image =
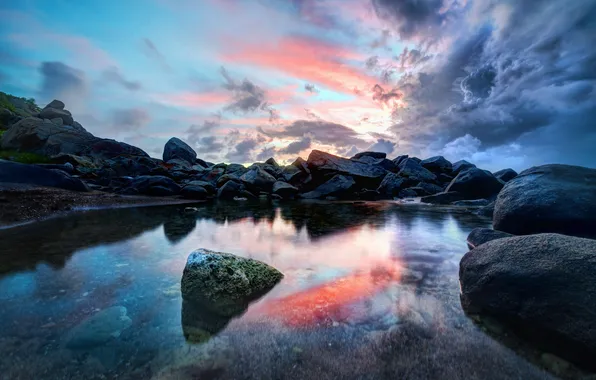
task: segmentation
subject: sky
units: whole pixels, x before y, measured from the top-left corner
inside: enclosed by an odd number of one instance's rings
[[[76,120],[96,136],[117,139],[140,147],[160,159],[165,142],[173,135],[187,141],[205,161],[249,163],[273,157],[284,164],[317,149],[348,157],[364,149],[385,152],[391,157],[403,154],[425,158],[441,154],[453,161],[465,159],[487,169],[496,170],[509,167],[519,170],[538,164],[563,163],[596,167],[596,0],[104,0],[22,0],[0,4],[0,90],[36,100],[42,107],[54,98],[64,101]]]

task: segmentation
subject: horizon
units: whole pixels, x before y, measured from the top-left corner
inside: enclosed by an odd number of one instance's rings
[[[161,157],[165,143],[173,136],[184,140],[206,161],[248,163],[272,158],[286,164],[316,149],[347,157],[362,151],[380,151],[391,157],[406,154],[423,158],[441,155],[452,161],[466,160],[493,171],[509,167],[518,170],[552,162],[596,167],[596,93],[596,50],[589,38],[596,33],[596,3],[586,0],[572,2],[536,0],[519,4],[511,0],[432,0],[420,1],[364,0],[277,0],[138,1],[85,4],[65,1],[31,1],[0,6],[4,27],[0,41],[0,91],[33,99],[42,107],[54,99],[62,100],[78,122],[96,136],[115,139],[140,147],[153,157]]]

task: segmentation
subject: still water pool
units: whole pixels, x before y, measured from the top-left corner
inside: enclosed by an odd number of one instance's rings
[[[184,206],[153,207],[89,211],[66,217],[0,231],[0,379],[477,379],[550,379],[549,375],[486,334],[463,314],[459,301],[458,264],[466,249],[465,237],[475,227],[490,227],[490,220],[473,215],[429,207],[391,203],[236,203],[199,204],[197,213],[184,213]],[[180,279],[188,254],[199,247],[259,259],[281,270],[286,276],[270,293],[251,305],[244,314],[228,321],[210,321],[201,316],[201,310],[184,309],[180,292]],[[201,343],[185,340],[185,332],[195,324],[207,325],[212,336]]]

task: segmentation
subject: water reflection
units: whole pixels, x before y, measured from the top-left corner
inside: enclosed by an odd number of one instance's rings
[[[466,250],[465,236],[475,227],[487,227],[491,222],[472,215],[388,203],[287,203],[280,204],[242,203],[215,203],[199,207],[196,214],[184,213],[184,206],[95,211],[0,232],[0,332],[0,356],[12,359],[0,361],[0,372],[7,378],[68,379],[113,378],[125,379],[262,378],[292,378],[301,379],[352,378],[549,379],[548,375],[485,336],[465,318],[458,304],[457,263]],[[241,314],[229,319],[206,312],[207,308],[181,302],[180,279],[188,254],[199,247],[258,259],[278,268],[286,275],[280,284]],[[80,331],[89,317],[111,308],[125,309],[131,325],[89,352],[64,347],[63,340],[73,331]]]

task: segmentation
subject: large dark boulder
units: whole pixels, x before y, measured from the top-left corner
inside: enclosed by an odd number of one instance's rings
[[[188,302],[202,304],[212,312],[224,316],[234,315],[246,309],[249,302],[263,295],[272,288],[283,278],[283,274],[274,268],[262,262],[252,259],[240,257],[227,253],[217,252],[204,249],[199,249],[190,254],[183,272],[181,283],[181,291],[183,299]]]
[[[240,179],[246,186],[249,189],[255,191],[260,191],[271,192],[273,185],[276,181],[276,177],[275,177],[260,167],[254,167],[248,171],[241,176]]]
[[[52,187],[75,191],[87,192],[90,189],[79,179],[71,176],[63,170],[51,169],[47,169],[34,165],[30,165],[0,160],[0,182],[11,183],[17,183],[43,187]]]
[[[406,180],[402,177],[396,174],[392,173],[388,173],[384,178],[377,190],[382,197],[386,198],[390,198],[397,197],[400,191],[405,188]]]
[[[442,192],[433,195],[425,196],[421,198],[421,202],[425,203],[434,204],[450,204],[456,201],[464,200],[464,195],[458,192]]]
[[[231,200],[237,197],[242,197],[245,189],[243,184],[235,180],[229,180],[221,187],[219,189],[217,193],[217,198],[227,200]]]
[[[276,167],[279,167],[279,165],[276,160],[272,157],[271,157],[265,161],[265,165],[266,164]]]
[[[177,195],[181,192],[181,187],[169,177],[161,176],[138,176],[132,180],[129,187],[123,192],[126,194],[140,194],[154,196],[168,196]]]
[[[465,199],[471,199],[490,198],[496,196],[503,187],[503,183],[493,176],[492,173],[476,168],[472,168],[459,173],[452,181],[446,189],[446,192],[456,191],[464,195]]]
[[[358,153],[351,158],[354,159],[360,159],[364,157],[369,157],[375,159],[385,159],[386,157],[386,153],[380,152],[376,152],[364,151],[366,152],[362,152]]]
[[[371,156],[363,156],[357,159],[353,158],[351,160],[362,162],[367,164],[372,165],[378,166],[388,171],[396,173],[401,169],[392,161],[388,159],[384,158],[375,158]]]
[[[313,150],[310,154],[307,161],[308,167],[314,175],[318,175],[322,179],[329,178],[336,174],[342,174],[352,177],[357,182],[363,186],[370,187],[377,187],[388,172],[384,169],[375,165],[370,165],[361,161],[347,159],[317,150]]]
[[[461,160],[452,164],[452,175],[456,175],[463,171],[476,167],[477,166],[465,160]]]
[[[339,174],[338,174],[312,191],[302,194],[302,198],[310,199],[323,198],[328,196],[339,197],[343,197],[353,193],[356,183],[353,178]]]
[[[596,328],[595,321],[596,299],[596,240],[579,238],[556,234],[537,234],[537,235],[503,238],[487,242],[468,252],[461,260],[459,273],[460,277],[462,306],[469,313],[490,316],[509,326],[520,335],[532,341],[545,351],[550,352],[586,368],[596,371]]]
[[[50,107],[50,105],[48,105],[40,112],[39,117],[43,119],[47,119],[52,120],[52,119],[61,118],[64,124],[72,126],[74,124],[74,120],[71,113],[69,111],[62,109]]]
[[[480,245],[493,240],[511,237],[515,235],[510,234],[500,231],[487,228],[476,228],[471,231],[467,238],[467,244],[469,249],[474,249]]]
[[[81,153],[84,155],[107,159],[119,157],[131,157],[129,158],[140,157],[149,158],[149,155],[140,148],[125,143],[110,139],[95,138],[93,142],[89,144],[88,148]]]
[[[421,166],[434,173],[452,173],[452,163],[446,159],[442,156],[435,156],[421,161],[420,164]]]
[[[401,162],[402,162],[407,159],[408,159],[409,156],[407,155],[401,155],[392,160],[395,164],[399,166]]]
[[[428,170],[421,166],[419,162],[413,158],[408,158],[404,160],[399,164],[400,172],[399,170],[399,175],[403,177],[408,179],[412,184],[420,182],[432,182],[437,180],[437,176]]]
[[[511,180],[517,176],[518,174],[515,170],[508,168],[509,169],[504,169],[493,173],[494,176],[498,179],[505,183],[509,182]]]
[[[430,183],[423,182],[419,182],[416,186],[418,188],[422,188],[425,192],[424,196],[425,195],[431,195],[439,193],[443,191],[443,187]]]
[[[546,232],[553,232],[577,236],[592,237],[596,236],[596,169],[567,165],[557,165],[553,164],[534,167],[524,171],[515,178],[507,183],[497,198],[495,208],[493,223],[495,228],[507,232],[518,235]]]
[[[182,188],[180,195],[187,199],[203,200],[208,198],[210,196],[210,192],[201,186],[195,185],[189,185]]]
[[[278,181],[273,184],[272,191],[272,193],[280,196],[284,199],[289,199],[293,198],[297,195],[298,191],[299,190],[295,187],[285,182],[281,181]]]
[[[180,159],[188,162],[191,164],[195,164],[197,157],[196,152],[187,144],[181,140],[175,137],[171,137],[165,145],[163,155],[163,161],[168,161],[174,159]]]

